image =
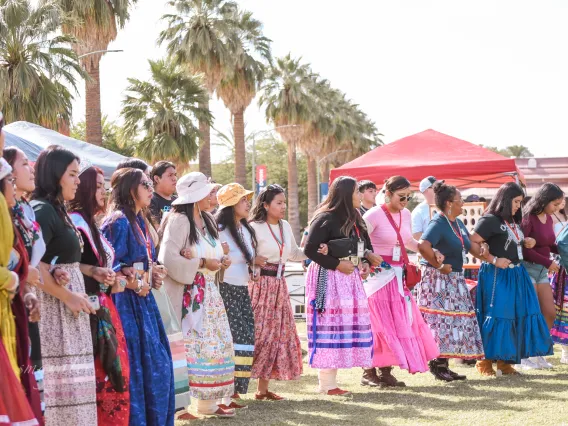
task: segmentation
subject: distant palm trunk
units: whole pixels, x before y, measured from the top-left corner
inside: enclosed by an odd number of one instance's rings
[[[247,183],[246,174],[246,150],[245,141],[244,118],[244,107],[241,110],[233,114],[233,128],[235,148],[235,181],[245,187]]]
[[[102,145],[102,118],[101,107],[100,84],[100,79],[99,68],[100,60],[94,60],[92,64],[88,69],[88,73],[91,78],[91,81],[86,81],[86,141],[89,143],[100,146]]]
[[[208,123],[200,120],[199,124],[199,128],[201,135],[200,139],[199,154],[199,171],[204,174],[208,177],[212,177],[211,155],[210,148],[210,127]],[[209,110],[209,100],[199,105],[204,109]]]
[[[296,139],[293,138],[287,141],[288,163],[288,221],[290,224],[295,237],[298,242],[300,241],[300,221],[299,210],[298,187],[298,178],[296,152]]]
[[[308,158],[307,167],[308,183],[307,181],[308,197],[308,220],[311,220],[319,202],[318,198],[317,177],[317,160],[310,156]]]

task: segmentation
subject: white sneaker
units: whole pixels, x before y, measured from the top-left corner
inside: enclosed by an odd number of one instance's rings
[[[534,362],[534,357],[530,357],[532,358],[523,359],[521,360],[521,364],[516,365],[516,368],[523,369],[521,370],[525,370],[540,369],[539,365]]]
[[[538,357],[532,357],[529,359],[539,367],[536,368],[543,369],[552,369],[553,367],[553,365],[547,362],[544,357],[540,356]]]
[[[563,345],[561,346],[562,350],[562,353],[560,361],[560,363],[564,364],[568,364],[568,345]]]

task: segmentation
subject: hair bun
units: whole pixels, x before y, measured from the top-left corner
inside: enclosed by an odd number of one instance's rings
[[[446,180],[438,180],[440,181],[436,181],[432,186],[434,193],[439,193],[446,188],[445,181]]]

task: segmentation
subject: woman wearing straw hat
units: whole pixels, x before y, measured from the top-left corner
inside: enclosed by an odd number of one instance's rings
[[[231,417],[235,415],[235,409],[218,405],[217,400],[231,397],[234,393],[234,353],[232,337],[223,301],[215,284],[215,275],[219,270],[228,268],[231,263],[230,258],[224,255],[216,224],[212,216],[206,212],[210,205],[210,194],[214,187],[203,173],[192,172],[179,179],[176,186],[178,197],[172,204],[172,210],[164,219],[162,224],[163,238],[158,259],[168,270],[168,275],[165,280],[165,287],[181,323],[185,343],[191,397],[198,399],[197,412],[202,415],[221,417]],[[187,413],[182,419],[195,418]],[[184,257],[186,251],[191,252]]]
[[[225,270],[222,281],[219,285],[219,290],[224,302],[231,330],[235,352],[235,393],[234,398],[239,399],[239,393],[247,394],[254,352],[254,317],[250,297],[248,291],[248,284],[253,268],[257,245],[255,232],[247,221],[250,211],[253,192],[247,190],[237,183],[232,183],[223,187],[216,193],[219,206],[216,218],[219,229],[220,240],[227,242],[231,259],[231,266]],[[236,406],[236,402],[230,402],[230,407]]]

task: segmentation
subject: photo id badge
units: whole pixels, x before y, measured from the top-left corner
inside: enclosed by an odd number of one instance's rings
[[[279,262],[278,267],[276,279],[281,279],[282,278],[283,264],[282,262]]]
[[[360,240],[359,240],[357,244],[357,255],[359,258],[363,258],[365,253],[365,245],[364,241]]]
[[[397,244],[393,249],[393,253],[392,258],[393,262],[398,262],[400,261],[401,253],[401,248],[399,244]]]
[[[517,248],[518,256],[519,260],[523,261],[523,255],[522,246],[521,244],[517,244]]]
[[[466,251],[462,251],[463,264],[467,264],[468,262],[467,253]]]

